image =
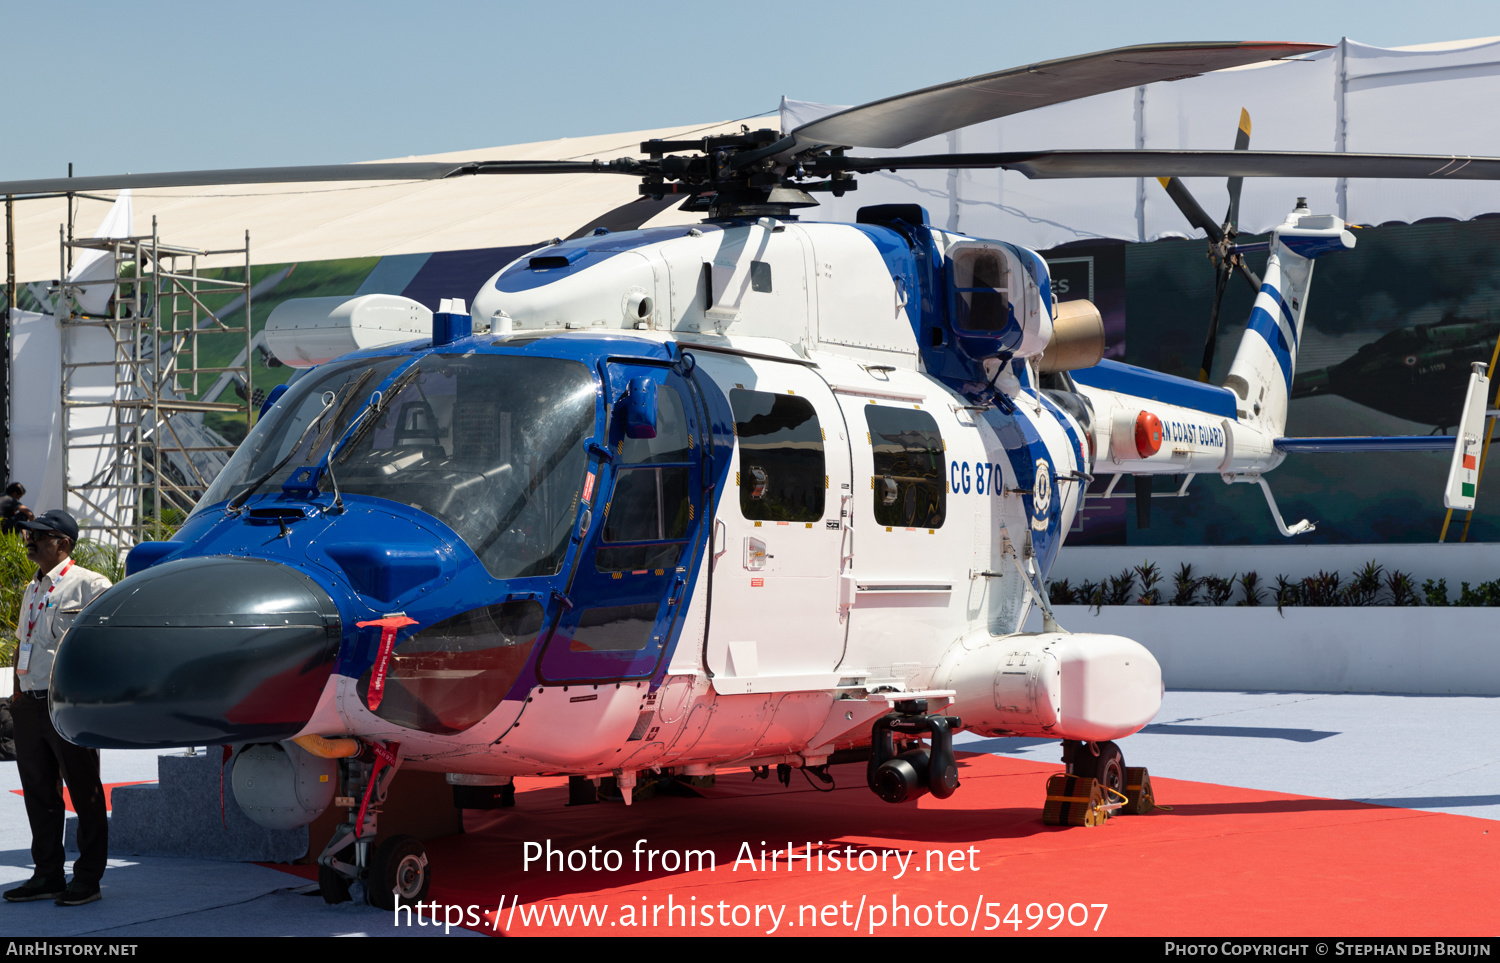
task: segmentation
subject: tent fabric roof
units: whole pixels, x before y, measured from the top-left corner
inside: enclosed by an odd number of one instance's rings
[[[134,190],[134,234],[150,234],[154,218],[163,242],[212,250],[242,247],[248,230],[252,263],[264,264],[523,245],[570,233],[601,214],[636,197],[637,178],[604,174],[475,176],[440,181],[294,184]],[[592,136],[402,158],[392,160],[584,159],[639,155],[642,140],[694,137],[738,129],[739,121]],[[51,281],[60,276],[59,227],[67,218],[64,199],[17,200],[16,205],[17,282]],[[110,209],[103,201],[79,200],[73,233],[89,237]],[[651,220],[653,225],[695,224],[700,218],[670,208]],[[243,263],[236,257],[205,258],[202,267]]]
[[[1254,121],[1250,149],[1500,156],[1500,129],[1486,121],[1500,95],[1500,39],[1494,37],[1386,49],[1345,40],[1332,48],[1287,61],[1273,61],[1097,95],[1002,118],[927,139],[895,151],[861,150],[859,156],[1055,149],[1229,149],[1241,107]],[[1000,238],[1041,251],[1069,242],[1115,239],[1139,241],[1198,234],[1152,178],[1093,178],[1031,181],[1018,172],[991,170],[904,170],[861,175],[858,193],[823,200],[807,219],[852,220],[859,206],[884,203],[923,203],[934,225],[980,237]],[[1262,177],[1245,179],[1239,227],[1246,233],[1263,233],[1281,222],[1300,196],[1316,213],[1335,213],[1354,224],[1372,224],[1440,217],[1462,220],[1500,211],[1500,182],[1478,180]],[[1186,178],[1184,182],[1213,217],[1226,208],[1224,179]],[[843,108],[787,99],[783,104],[783,129],[789,130]]]
[[[1089,97],[962,129],[901,149],[909,154],[1051,148],[1226,148],[1242,105],[1253,115],[1255,149],[1500,155],[1500,131],[1484,121],[1500,92],[1500,37],[1380,49],[1348,40],[1317,54]],[[635,196],[636,179],[617,175],[470,176],[446,181],[301,184],[140,190],[135,193],[135,233],[150,233],[153,216],[165,241],[212,250],[242,246],[248,229],[254,264],[519,246],[566,234]],[[938,226],[1042,249],[1070,241],[1111,238],[1145,241],[1191,231],[1163,192],[1143,178],[1030,181],[1013,171],[884,171],[860,177],[860,191],[843,198],[826,197],[803,217],[816,220],[853,220],[858,207],[880,203],[922,203]],[[1500,183],[1349,179],[1250,178],[1245,182],[1241,228],[1256,233],[1279,223],[1297,196],[1306,196],[1314,210],[1369,224],[1438,216],[1462,219],[1500,210]],[[736,129],[736,122],[592,136],[414,157],[404,160],[585,159],[638,154],[642,139],[683,138]],[[67,219],[62,199],[17,202],[18,280],[43,282],[60,276],[58,226]],[[790,129],[840,108],[790,99],[783,104],[781,126]],[[75,234],[87,237],[107,212],[101,202],[84,200],[75,222]],[[1211,212],[1223,204],[1223,181],[1188,179],[1189,185]],[[669,208],[653,224],[694,223],[697,218]],[[231,263],[223,256],[204,265]]]

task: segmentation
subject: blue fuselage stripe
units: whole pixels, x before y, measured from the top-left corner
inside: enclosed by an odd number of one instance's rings
[[[1292,352],[1287,340],[1285,330],[1264,308],[1258,306],[1252,309],[1247,328],[1261,337],[1270,348],[1281,370],[1288,392],[1290,393],[1292,377]]]
[[[1295,321],[1286,300],[1278,289],[1271,285],[1263,283],[1262,288],[1275,302],[1278,306],[1282,317],[1286,320],[1285,330],[1290,333],[1293,346],[1298,341]]]
[[[1094,367],[1072,371],[1071,376],[1075,382],[1086,386],[1154,400],[1232,419],[1236,418],[1235,395],[1227,389],[1104,359]],[[1267,323],[1277,327],[1265,312],[1261,311]]]

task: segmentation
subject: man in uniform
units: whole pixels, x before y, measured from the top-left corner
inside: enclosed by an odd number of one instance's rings
[[[19,531],[18,522],[30,520],[34,517],[32,513],[20,500],[26,493],[25,487],[18,482],[13,482],[6,488],[4,496],[0,496],[0,533],[9,534]]]
[[[20,609],[15,695],[12,701],[17,763],[32,835],[33,876],[28,882],[3,894],[5,900],[15,902],[52,899],[59,905],[79,905],[100,899],[100,881],[107,862],[107,818],[97,750],[76,746],[62,739],[50,721],[47,689],[57,645],[80,611],[111,585],[104,576],[77,566],[70,557],[78,535],[77,521],[65,511],[52,510],[31,521],[19,522],[26,541],[28,559],[37,566],[35,577],[28,585]],[[79,858],[75,861],[73,880],[65,884],[63,843],[65,811],[61,789],[65,780],[78,816]]]

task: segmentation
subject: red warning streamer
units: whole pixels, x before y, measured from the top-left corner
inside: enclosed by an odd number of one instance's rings
[[[393,741],[384,745],[373,741],[371,745],[375,758],[361,801],[355,826],[355,838],[360,838],[364,827],[372,795],[382,768],[396,765],[401,743]]]
[[[417,621],[402,614],[397,614],[380,619],[355,623],[358,627],[379,626],[381,630],[381,641],[379,651],[373,667],[371,680],[368,692],[368,705],[372,711],[377,710],[382,700],[389,661],[392,654],[398,629],[407,625],[417,624]]]

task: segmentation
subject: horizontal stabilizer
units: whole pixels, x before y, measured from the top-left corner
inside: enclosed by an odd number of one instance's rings
[[[1273,446],[1279,451],[1289,453],[1335,453],[1425,451],[1450,451],[1455,443],[1455,436],[1418,435],[1414,436],[1353,436],[1276,438]]]
[[[1475,363],[1473,369],[1460,419],[1445,491],[1444,502],[1446,508],[1472,511],[1475,507],[1478,479],[1479,460],[1485,432],[1484,425],[1489,382],[1483,363]]]

